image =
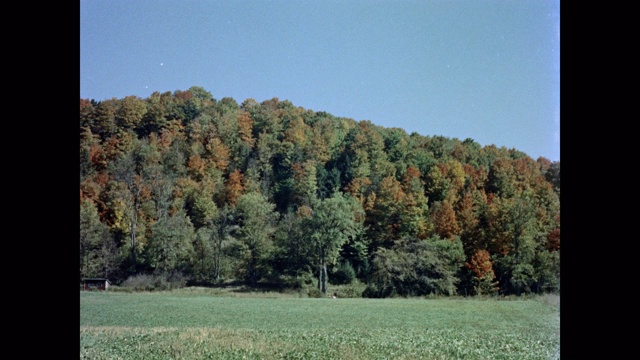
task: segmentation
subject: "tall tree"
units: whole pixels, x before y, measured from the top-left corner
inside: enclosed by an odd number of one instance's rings
[[[276,250],[272,260],[273,268],[277,275],[281,275],[285,284],[295,287],[301,286],[304,279],[303,275],[313,273],[312,249],[312,245],[306,234],[307,229],[305,228],[308,219],[311,215],[311,208],[303,204],[297,211],[290,211],[283,215],[278,225],[277,231],[274,236],[274,242],[276,246]]]
[[[97,209],[94,203],[90,200],[84,200],[80,207],[80,245],[79,249],[80,259],[80,277],[92,277],[104,275],[100,271],[99,267],[103,240],[103,236],[108,234],[108,227],[100,221]]]
[[[182,271],[191,260],[193,253],[194,228],[189,219],[183,211],[159,221],[152,226],[152,234],[149,239],[146,251],[148,263],[154,271],[161,273],[169,273],[175,271]]]
[[[310,233],[309,237],[313,241],[316,253],[318,276],[318,287],[322,292],[326,294],[327,286],[327,264],[334,264],[344,243],[351,237],[356,237],[361,230],[361,224],[357,220],[356,213],[363,210],[356,201],[345,196],[338,192],[331,197],[320,201],[308,222],[307,228]]]
[[[90,128],[93,124],[95,116],[95,109],[92,103],[89,99],[80,99],[80,128],[85,128],[83,127]]]
[[[401,183],[392,176],[387,176],[381,182],[378,191],[368,202],[373,202],[371,210],[367,212],[367,236],[371,241],[371,248],[368,253],[372,254],[380,247],[391,248],[394,241],[400,237],[401,221],[402,209],[406,196]]]
[[[95,118],[93,122],[93,126],[91,130],[95,133],[101,136],[103,140],[108,138],[116,134],[118,129],[116,121],[116,114],[118,107],[118,101],[115,97],[111,99],[102,101],[96,105]]]
[[[226,183],[226,198],[229,204],[232,205],[236,204],[239,198],[242,194],[244,187],[244,176],[239,170],[235,170],[229,174],[229,177]]]
[[[144,152],[141,151],[143,144],[137,140],[135,148],[128,152],[114,163],[111,171],[113,175],[114,180],[121,185],[120,199],[124,204],[129,224],[130,250],[132,269],[135,273],[137,270],[137,259],[138,245],[137,241],[138,231],[138,217],[141,204],[150,196],[150,189],[145,183],[145,174],[144,169],[145,163]]]
[[[402,182],[402,187],[406,195],[400,207],[400,236],[415,236],[421,239],[426,239],[431,227],[428,214],[428,200],[424,193],[424,184],[421,178],[421,174],[419,170],[413,166],[409,166],[405,171]]]
[[[531,287],[535,282],[535,272],[533,264],[535,256],[535,213],[529,193],[519,197],[494,201],[496,211],[492,215],[490,233],[493,242],[489,243],[493,249],[496,274],[500,282],[500,289],[504,292],[511,292],[518,294],[531,292]]]
[[[445,239],[453,239],[453,237],[459,235],[460,230],[454,209],[447,199],[441,202],[437,202],[433,204],[431,214],[436,234]]]
[[[142,120],[147,110],[146,103],[141,99],[135,96],[128,96],[119,101],[119,106],[116,111],[115,116],[115,121],[119,128],[123,130],[137,130],[142,124]]]
[[[197,284],[204,284],[211,283],[213,272],[214,274],[213,265],[214,253],[213,244],[210,240],[212,232],[210,228],[201,228],[196,230],[193,245],[194,254],[191,266],[192,268],[193,281]]]
[[[253,136],[253,121],[250,116],[248,112],[242,110],[238,112],[237,118],[238,130],[238,135],[240,138],[248,147],[253,148],[255,143],[255,139]]]
[[[549,181],[553,186],[555,192],[559,195],[560,195],[560,161],[556,161],[558,162],[552,162],[547,170],[544,175],[547,181]]]
[[[245,260],[246,266],[246,279],[252,284],[256,284],[261,274],[265,274],[264,267],[266,261],[273,246],[273,235],[275,231],[279,214],[275,210],[275,204],[270,203],[266,198],[259,193],[253,192],[241,195],[238,199],[236,206],[236,216],[239,227],[237,231],[238,239],[244,243],[248,250],[248,255]]]
[[[160,134],[167,125],[169,120],[168,117],[168,103],[172,101],[170,93],[166,94],[161,94],[156,91],[151,94],[145,101],[146,101],[147,110],[141,120],[139,132],[142,136],[154,133]]]
[[[311,160],[308,160],[302,164],[296,163],[292,165],[294,185],[293,184],[294,198],[297,203],[301,205],[313,206],[317,199],[317,192],[318,188],[317,183],[317,169],[315,161]]]
[[[223,266],[222,264],[223,260],[224,248],[227,242],[228,243],[232,233],[240,227],[235,222],[234,216],[235,214],[226,204],[218,213],[216,217],[212,219],[210,223],[211,231],[210,240],[213,252],[213,279],[216,281],[220,281],[223,275]]]

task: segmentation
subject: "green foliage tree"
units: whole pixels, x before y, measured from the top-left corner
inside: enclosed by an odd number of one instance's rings
[[[534,275],[535,281],[532,286],[532,291],[538,293],[560,293],[560,251],[543,251],[536,252],[534,260],[533,259]]]
[[[186,206],[190,218],[193,224],[196,229],[209,226],[210,224],[217,215],[218,209],[214,201],[211,193],[205,190],[199,189],[192,192],[188,198]]]
[[[307,221],[311,214],[311,208],[303,204],[296,212],[292,210],[284,214],[278,224],[277,230],[274,235],[275,250],[271,259],[272,265],[277,281],[293,287],[301,287],[306,279],[306,274],[312,274],[314,266],[313,259],[313,245],[308,236]]]
[[[217,282],[222,280],[224,276],[223,272],[224,268],[223,262],[225,259],[225,251],[234,240],[231,234],[237,230],[239,226],[235,223],[234,214],[231,208],[226,205],[218,211],[217,216],[210,221],[210,226],[211,230],[209,239],[211,246],[213,257],[213,272],[212,274],[213,280]]]
[[[151,226],[151,232],[145,252],[145,256],[148,264],[153,271],[157,273],[171,273],[175,271],[184,271],[190,263],[194,253],[193,242],[195,235],[194,227],[183,210],[178,213],[161,220]]]
[[[213,282],[214,266],[214,258],[215,252],[213,248],[214,244],[210,241],[212,230],[208,228],[204,227],[196,230],[193,242],[193,260],[191,265],[192,269],[193,283],[198,284],[209,284]]]
[[[560,193],[560,161],[552,162],[548,170],[546,171],[545,176],[546,180],[553,184],[554,191],[559,195]]]
[[[115,135],[118,131],[116,120],[116,113],[118,109],[118,101],[115,97],[111,99],[102,101],[98,103],[95,109],[95,117],[91,129],[93,133],[100,135],[103,140]]]
[[[80,278],[87,277],[107,276],[111,267],[110,265],[113,260],[113,247],[110,235],[108,231],[108,226],[101,222],[98,213],[97,208],[93,202],[87,199],[82,202],[80,206],[80,230],[79,234],[80,242],[79,250],[80,260]]]
[[[140,135],[147,136],[153,133],[160,134],[163,129],[168,125],[168,104],[171,100],[171,94],[161,94],[158,92],[154,92],[145,100],[147,109],[141,120],[139,130]]]
[[[459,281],[457,274],[464,263],[464,253],[461,242],[458,237],[452,241],[435,236],[424,240],[413,237],[406,237],[398,240],[392,249],[381,248],[374,254],[372,279],[369,286],[365,292],[366,297],[385,297],[397,295],[404,296],[417,296],[433,294],[456,295],[456,286]]]
[[[141,142],[138,141],[135,148],[128,152],[114,163],[111,172],[116,184],[116,197],[123,206],[128,226],[127,232],[130,239],[130,258],[133,272],[137,272],[137,255],[140,251],[138,239],[139,235],[139,211],[142,204],[150,195],[149,189],[145,182],[145,174],[143,170],[145,165],[144,153],[141,149]]]
[[[338,192],[332,196],[319,202],[308,221],[307,229],[309,230],[309,237],[312,241],[315,249],[316,260],[318,275],[318,289],[326,295],[328,277],[327,276],[327,264],[335,264],[342,246],[351,237],[355,237],[362,230],[361,223],[356,220],[360,217],[356,215],[363,210],[356,201]]]
[[[273,247],[273,237],[279,215],[275,210],[275,205],[271,203],[260,193],[252,192],[243,195],[239,197],[236,205],[236,217],[239,227],[237,231],[237,236],[239,240],[245,244],[248,250],[248,256],[244,259],[246,272],[246,279],[252,284],[256,284],[262,275],[266,273],[265,265],[268,258]]]

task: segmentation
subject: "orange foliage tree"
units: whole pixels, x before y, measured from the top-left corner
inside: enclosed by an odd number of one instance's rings
[[[242,173],[237,169],[229,174],[229,177],[226,183],[226,197],[228,204],[235,205],[239,197],[241,196],[244,189],[244,177]]]
[[[492,294],[496,293],[499,290],[497,286],[498,281],[495,281],[495,275],[493,269],[493,264],[490,257],[490,253],[485,250],[479,250],[474,253],[469,262],[465,262],[465,267],[471,270],[474,275],[474,292],[479,295]]]

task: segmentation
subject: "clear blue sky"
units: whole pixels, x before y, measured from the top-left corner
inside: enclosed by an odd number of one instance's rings
[[[540,155],[552,161],[560,161],[560,43],[560,0],[447,0],[291,1],[244,0],[80,0],[80,97],[101,100],[135,95],[145,99],[154,91],[186,90],[192,86],[201,86],[218,99],[231,96],[239,103],[250,97],[260,102],[276,97],[304,108],[390,127],[398,127],[424,135],[463,139],[470,138],[481,144],[518,149],[537,159]]]

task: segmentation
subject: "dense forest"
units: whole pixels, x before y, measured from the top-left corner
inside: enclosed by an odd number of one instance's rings
[[[535,160],[519,150],[438,136],[425,136],[398,128],[384,128],[366,120],[360,121],[305,109],[275,98],[260,103],[250,98],[239,104],[229,96],[218,100],[203,88],[194,86],[185,91],[155,92],[145,99],[134,96],[99,101],[80,98],[80,246],[79,277],[108,277],[116,286],[137,275],[169,274],[182,277],[189,284],[204,286],[232,282],[253,285],[267,284],[289,288],[314,286],[326,293],[327,284],[346,284],[357,281],[367,285],[363,295],[370,297],[441,295],[514,294],[560,292],[560,164],[541,157]]]

